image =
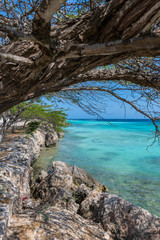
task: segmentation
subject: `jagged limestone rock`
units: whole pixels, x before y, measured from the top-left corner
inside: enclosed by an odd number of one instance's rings
[[[38,176],[38,180],[37,178],[38,182],[40,182],[48,176],[48,173],[46,171],[42,170]]]
[[[72,240],[70,239],[77,240],[113,240],[108,233],[103,231],[102,227],[98,224],[89,221],[71,211],[64,209],[52,206],[51,206],[46,209],[39,209],[39,214],[37,209],[37,215],[34,210],[26,211],[22,214],[16,215],[12,218],[7,234],[6,240],[20,239],[21,240]]]
[[[75,166],[70,166],[67,164],[63,162],[57,161],[58,162],[53,162],[53,170],[45,179],[41,181],[38,185],[36,183],[33,195],[35,198],[39,198],[44,202],[48,202],[56,204],[60,203],[64,205],[66,205],[66,201],[68,206],[72,207],[74,206],[73,202],[73,198],[76,198],[76,193],[78,196],[77,190],[83,183],[89,191],[95,189],[98,191],[108,191],[108,190],[105,186],[101,184],[95,179],[90,175],[83,170]]]
[[[58,136],[56,132],[54,131],[50,132],[47,132],[46,136],[45,137],[45,146],[48,147],[52,146],[56,146],[58,142]]]
[[[62,209],[66,208],[66,209],[87,219],[92,223],[96,223],[101,225],[108,239],[125,240],[123,239],[136,240],[160,240],[160,218],[154,216],[146,210],[135,206],[131,203],[113,194],[106,193],[107,189],[106,187],[102,185],[96,180],[83,170],[75,166],[70,166],[63,162],[53,162],[53,171],[35,188],[34,196],[41,199],[41,203],[46,202],[54,205]]]
[[[109,231],[113,239],[124,240],[122,239],[137,240],[160,240],[160,218],[152,215],[151,213],[144,209],[133,205],[133,204],[113,194],[105,193],[99,194],[98,192],[92,191],[88,195],[85,199],[81,204],[79,210],[79,214],[87,219],[91,219],[95,222],[100,223],[105,231]]]
[[[64,136],[64,132],[58,132],[58,138],[63,138]]]

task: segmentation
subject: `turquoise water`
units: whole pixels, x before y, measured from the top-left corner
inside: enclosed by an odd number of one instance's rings
[[[72,126],[68,127],[64,138],[60,140],[57,148],[47,151],[45,150],[40,157],[40,161],[43,167],[48,168],[51,164],[53,160],[58,161],[64,161],[71,165],[76,165],[84,169],[98,180],[109,188],[110,192],[114,193],[132,202],[136,205],[140,206],[148,210],[154,214],[160,216],[160,147],[157,143],[150,147],[147,152],[146,147],[153,141],[149,139],[153,136],[152,132],[154,129],[150,121],[115,121],[110,124],[103,121],[83,120],[71,120]]]

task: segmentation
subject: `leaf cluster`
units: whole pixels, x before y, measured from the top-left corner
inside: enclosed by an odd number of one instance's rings
[[[28,125],[26,133],[28,133],[29,134],[33,132],[39,127],[40,123],[41,122],[35,121],[31,121],[33,122],[29,122]]]

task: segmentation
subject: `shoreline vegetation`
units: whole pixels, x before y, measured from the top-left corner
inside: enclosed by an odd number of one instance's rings
[[[1,168],[0,172],[1,178],[1,213],[2,217],[0,223],[0,239],[27,239],[56,239],[60,240],[77,239],[87,239],[91,240],[96,239],[112,240],[117,239],[143,239],[160,240],[160,218],[153,215],[146,210],[135,206],[131,203],[113,194],[109,193],[107,187],[101,184],[90,175],[83,170],[75,166],[70,166],[63,162],[53,162],[53,170],[49,173],[42,171],[37,180],[33,183],[33,176],[32,165],[36,160],[40,153],[41,148],[46,145],[46,141],[48,141],[48,135],[50,135],[50,142],[48,146],[57,144],[58,140],[58,136],[56,132],[43,126],[34,131],[31,135],[22,135],[17,137],[6,143],[1,143]]]

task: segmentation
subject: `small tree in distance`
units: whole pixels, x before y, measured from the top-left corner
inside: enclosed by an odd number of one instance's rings
[[[67,114],[64,113],[63,110],[53,110],[53,107],[50,105],[46,105],[38,103],[26,102],[17,105],[2,114],[1,135],[1,141],[3,141],[6,134],[9,128],[14,127],[19,122],[23,123],[23,128],[25,128],[26,124],[29,122],[34,122],[34,129],[35,129],[40,125],[37,123],[44,123],[50,125],[55,131],[60,132],[64,130],[62,128],[67,126],[69,124],[66,122],[67,118]],[[27,130],[28,134],[32,130]]]

